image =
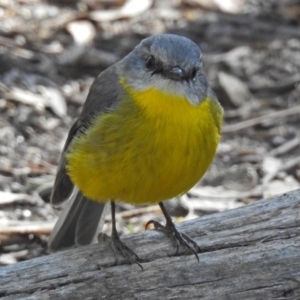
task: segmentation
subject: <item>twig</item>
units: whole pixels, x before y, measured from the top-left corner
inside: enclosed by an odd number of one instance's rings
[[[138,216],[150,213],[157,213],[161,211],[158,205],[151,205],[153,206],[148,206],[140,208],[132,209],[117,213],[117,217],[123,219],[127,219]],[[111,221],[111,217],[110,215],[106,217],[107,222],[108,221]]]
[[[45,235],[49,235],[51,232],[54,226],[55,222],[10,222],[12,223],[2,224],[0,222],[0,234],[6,235],[19,234],[26,234]]]
[[[235,132],[251,127],[261,124],[265,122],[273,119],[275,120],[279,118],[282,118],[294,115],[300,114],[300,106],[296,106],[291,108],[290,108],[276,112],[265,115],[255,118],[230,125],[227,125],[223,127],[222,133],[231,133]]]
[[[276,148],[269,152],[271,156],[276,156],[284,154],[290,151],[296,147],[300,144],[300,139],[297,135],[296,137],[283,144]]]
[[[285,162],[284,165],[279,169],[282,171],[287,171],[291,169],[300,164],[300,157],[295,157]]]
[[[9,205],[14,203],[16,202],[20,202],[31,203],[35,202],[32,198],[32,197],[26,194],[20,194],[8,192],[4,192],[0,191],[0,207],[5,205]]]

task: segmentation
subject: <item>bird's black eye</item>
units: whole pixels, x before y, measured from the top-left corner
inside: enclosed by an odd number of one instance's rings
[[[155,58],[153,56],[149,56],[146,62],[146,67],[149,69],[154,69],[155,67]]]
[[[197,72],[197,68],[193,68],[192,73],[191,74],[193,80],[196,76]]]

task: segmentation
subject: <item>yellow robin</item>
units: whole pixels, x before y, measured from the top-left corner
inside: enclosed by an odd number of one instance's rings
[[[197,256],[199,249],[196,243],[186,235],[177,231],[162,202],[173,197],[184,194],[196,184],[208,169],[214,157],[220,137],[222,121],[222,109],[203,72],[200,49],[195,43],[184,37],[171,34],[163,34],[146,38],[127,56],[101,73],[92,84],[81,114],[70,130],[60,161],[51,199],[53,206],[66,205],[49,239],[49,247],[53,250],[74,245],[86,245],[93,241],[99,224],[105,214],[106,203],[111,203],[112,223],[112,245],[115,252],[127,258],[132,262],[139,262],[139,257],[119,239],[115,222],[115,201],[139,205],[159,203],[166,220],[166,226],[152,220],[147,222],[170,234],[177,244],[186,247]]]

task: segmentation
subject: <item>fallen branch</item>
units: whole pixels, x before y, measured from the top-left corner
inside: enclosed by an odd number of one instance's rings
[[[178,225],[179,230],[188,234],[197,241],[202,250],[199,265],[193,255],[181,252],[179,257],[169,257],[168,254],[174,252],[174,246],[162,233],[152,230],[122,238],[144,261],[142,272],[138,265],[131,265],[120,259],[120,265],[115,265],[115,258],[108,242],[70,250],[0,268],[0,299],[74,299],[217,299],[243,300],[252,299],[300,299],[300,190],[279,196],[236,209],[195,219]]]

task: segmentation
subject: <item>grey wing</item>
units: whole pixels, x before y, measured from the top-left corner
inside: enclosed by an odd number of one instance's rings
[[[54,251],[59,249],[76,245],[86,245],[92,243],[100,224],[104,222],[105,215],[107,211],[107,205],[104,203],[92,201],[84,196],[73,184],[66,171],[66,160],[65,156],[74,137],[84,133],[94,115],[98,115],[116,107],[120,98],[121,89],[118,84],[113,85],[113,83],[118,83],[118,78],[115,65],[102,73],[96,79],[92,85],[88,96],[83,108],[81,116],[73,125],[68,135],[59,164],[57,173],[51,197],[51,202],[53,206],[58,207],[64,205],[63,210],[49,238],[48,244],[50,249]]]
[[[68,148],[73,138],[79,130],[81,122],[80,119],[75,122],[70,130],[66,141],[63,150],[61,158],[59,162],[58,168],[53,188],[51,196],[51,204],[55,207],[59,207],[71,196],[74,186],[69,177],[66,171],[66,160],[65,155]]]
[[[65,155],[74,137],[83,133],[88,127],[94,117],[113,109],[118,105],[120,97],[122,96],[122,90],[119,81],[116,64],[103,72],[96,78],[91,87],[85,103],[84,104],[80,118],[75,122],[69,132],[66,142],[64,146],[62,155],[60,160],[56,177],[51,197],[51,204],[56,207],[60,206],[70,197],[74,187],[66,171],[66,166],[65,168],[66,160]]]

